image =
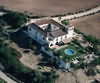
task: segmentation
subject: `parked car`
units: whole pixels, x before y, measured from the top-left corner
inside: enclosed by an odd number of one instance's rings
[[[64,44],[64,42],[62,41],[55,43],[59,46],[65,45]]]

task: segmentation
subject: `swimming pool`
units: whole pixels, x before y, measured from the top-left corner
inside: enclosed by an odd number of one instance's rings
[[[77,52],[75,50],[71,49],[65,49],[64,52],[66,55],[73,55]]]

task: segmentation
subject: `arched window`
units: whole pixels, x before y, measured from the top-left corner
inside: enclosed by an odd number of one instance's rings
[[[53,46],[52,42],[50,45],[51,46]]]

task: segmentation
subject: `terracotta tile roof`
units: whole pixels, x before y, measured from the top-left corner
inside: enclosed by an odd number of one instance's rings
[[[65,28],[63,25],[59,24],[59,23],[51,19],[43,19],[43,20],[40,20],[34,23],[32,23],[32,25],[36,26],[36,27],[32,27],[39,31],[40,33],[44,34],[45,36],[51,36],[52,35],[55,38],[55,37],[58,37],[67,34],[67,31],[64,30]],[[48,24],[48,27],[50,27],[49,25],[52,24],[56,25],[58,27],[60,28],[56,30],[51,30],[52,31],[44,30],[41,27],[39,27],[39,25]],[[37,27],[37,28],[36,28]],[[52,27],[51,28],[52,28]]]
[[[36,21],[34,24],[38,25],[39,27],[39,25],[48,24],[53,24],[61,28],[65,28],[65,27],[54,20],[50,19],[41,19],[43,20]]]
[[[55,30],[57,31],[53,31],[48,34],[51,35],[55,38],[56,37],[62,36],[66,34],[67,34],[67,33],[61,30]]]

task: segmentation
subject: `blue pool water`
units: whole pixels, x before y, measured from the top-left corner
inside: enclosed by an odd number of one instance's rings
[[[74,55],[76,52],[72,49],[65,49],[64,52],[66,55]]]

